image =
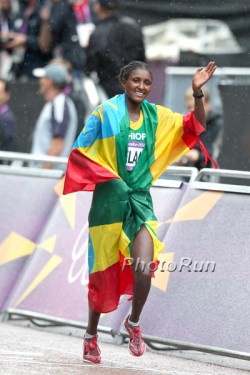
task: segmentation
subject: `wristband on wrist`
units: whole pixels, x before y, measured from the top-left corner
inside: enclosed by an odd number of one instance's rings
[[[192,94],[194,98],[198,99],[204,97],[204,94],[202,90],[199,91],[201,91],[200,94],[195,94],[193,91],[193,94]]]

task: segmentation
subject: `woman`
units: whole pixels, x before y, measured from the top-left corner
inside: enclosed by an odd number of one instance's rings
[[[142,62],[135,61],[122,68],[119,77],[125,93],[110,99],[99,106],[89,119],[85,127],[79,136],[70,155],[65,179],[64,194],[82,190],[94,191],[91,209],[89,215],[89,321],[84,340],[84,359],[97,363],[101,361],[100,350],[97,343],[97,327],[101,313],[106,313],[116,309],[122,294],[133,294],[132,311],[123,324],[130,336],[129,350],[132,355],[141,356],[145,350],[145,343],[142,338],[139,323],[139,319],[150,289],[152,272],[151,262],[156,261],[164,246],[156,237],[157,220],[154,214],[149,188],[168,166],[195,146],[205,127],[205,116],[201,88],[212,76],[216,68],[215,63],[211,61],[206,68],[199,68],[194,75],[192,83],[195,106],[195,110],[184,117],[166,108],[145,101],[152,87],[152,73],[148,65]]]

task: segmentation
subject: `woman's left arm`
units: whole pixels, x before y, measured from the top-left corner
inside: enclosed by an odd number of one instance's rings
[[[203,102],[202,97],[203,97],[201,89],[204,84],[210,80],[215,71],[217,67],[214,62],[209,62],[207,66],[204,68],[199,68],[194,75],[192,81],[193,94],[195,102],[194,109],[194,113],[196,118],[204,127],[206,130],[206,120]]]

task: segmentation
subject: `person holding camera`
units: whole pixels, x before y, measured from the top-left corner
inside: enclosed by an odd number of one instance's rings
[[[52,56],[50,51],[45,51],[41,48],[40,41],[40,37],[42,22],[40,14],[41,10],[44,6],[43,3],[37,0],[26,0],[28,1],[20,0],[20,8],[13,21],[13,29],[1,34],[5,39],[3,45],[4,49],[12,52],[13,56],[13,66],[15,77],[20,78],[27,77],[31,79],[34,78],[32,74],[33,69],[44,66],[48,63]]]

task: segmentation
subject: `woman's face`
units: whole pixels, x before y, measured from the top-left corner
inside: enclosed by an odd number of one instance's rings
[[[138,104],[139,103],[140,103],[147,97],[150,92],[152,84],[152,78],[150,74],[147,70],[141,69],[137,69],[133,71],[132,71],[130,75],[127,80],[127,81],[122,82],[123,88],[124,86],[126,96],[133,102]]]

